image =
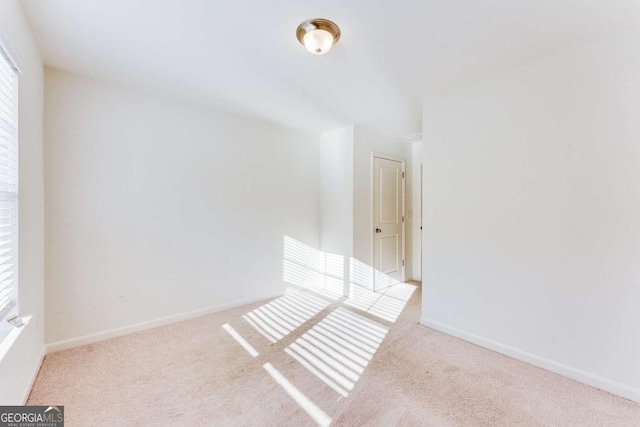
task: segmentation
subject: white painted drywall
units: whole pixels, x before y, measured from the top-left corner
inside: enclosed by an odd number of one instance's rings
[[[640,28],[637,27],[426,101],[423,120],[425,149],[423,301],[422,322],[624,396],[640,401],[640,153],[639,149],[640,133]]]
[[[6,354],[0,355],[0,405],[23,404],[28,394],[32,381],[37,373],[44,349],[43,321],[44,311],[44,194],[42,149],[43,145],[43,64],[28,24],[22,12],[20,2],[16,0],[3,0],[0,4],[0,39],[5,47],[14,58],[20,68],[19,85],[19,216],[19,314],[33,316],[30,324],[25,326]]]
[[[412,209],[411,185],[410,181],[412,167],[411,154],[411,144],[396,138],[388,137],[361,126],[355,126],[354,131],[353,202],[354,258],[364,264],[371,266],[372,262],[372,203],[371,199],[372,185],[372,153],[379,153],[405,158],[406,187],[405,192],[406,213],[405,224],[405,263],[407,280],[411,280],[412,270],[412,242],[412,229],[411,225]]]
[[[320,135],[321,157],[321,241],[320,249],[325,253],[339,255],[343,261],[343,272],[342,277],[344,294],[348,296],[348,288],[350,281],[350,266],[349,261],[353,254],[353,165],[354,125],[350,125]]]
[[[321,156],[321,251],[338,254],[348,257],[353,255],[353,145],[354,125],[349,125],[324,134],[320,135]]]
[[[110,331],[181,314],[282,293],[283,235],[315,247],[319,246],[320,203],[320,151],[317,137],[240,116],[126,89],[46,68],[45,124],[47,321],[46,342],[53,343],[94,334],[98,338],[108,336]]]
[[[411,217],[412,231],[412,249],[410,253],[412,258],[412,262],[413,280],[422,281],[422,264],[421,257],[422,233],[420,228],[421,224],[421,188],[422,190],[421,181],[422,149],[422,141],[414,141],[412,144],[412,173],[410,182],[411,186],[412,202],[412,213]]]

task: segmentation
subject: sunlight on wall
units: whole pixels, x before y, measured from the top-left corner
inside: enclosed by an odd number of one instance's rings
[[[375,290],[378,291],[388,287],[399,283],[398,280],[373,268],[373,267],[354,258],[350,258],[350,280],[352,285],[356,285],[362,288],[373,290],[374,288],[374,275],[375,277]]]
[[[337,308],[290,345],[285,351],[317,377],[339,394],[345,398],[353,388],[385,337],[389,329],[373,321],[342,308]]]
[[[403,283],[391,286],[381,291],[376,292],[357,286],[351,286],[349,292],[349,296],[343,303],[352,307],[370,314],[390,322],[395,322],[416,289],[415,285]]]
[[[379,291],[385,288],[401,283],[401,281],[391,276],[376,270],[374,270],[375,278],[375,291]]]
[[[286,290],[285,295],[259,307],[244,315],[243,317],[250,325],[271,342],[274,343],[280,340],[331,304],[324,299],[320,298],[299,290],[290,288]]]
[[[303,409],[322,427],[329,426],[331,423],[332,419],[298,389],[279,371],[269,363],[267,363],[262,366],[280,386],[297,402],[299,406]]]
[[[283,280],[323,296],[336,300],[344,297],[344,260],[342,256],[323,252],[302,243],[288,236],[284,236],[283,247]],[[395,322],[416,288],[414,285],[398,283],[396,279],[377,271],[369,265],[351,257],[349,261],[350,282],[347,289],[348,297],[343,303],[390,322]],[[375,274],[377,291],[373,291],[373,280]]]
[[[341,298],[344,294],[344,258],[339,255],[322,252],[298,241],[288,236],[284,236],[283,247],[283,280],[287,282],[313,291],[333,299]]]
[[[236,330],[227,323],[221,327],[230,334],[232,338],[238,342],[252,357],[257,357],[260,353],[254,349]]]
[[[364,289],[369,289],[367,290],[373,291],[373,277],[374,269],[370,266],[354,258],[350,258],[350,277],[351,285],[356,285]]]

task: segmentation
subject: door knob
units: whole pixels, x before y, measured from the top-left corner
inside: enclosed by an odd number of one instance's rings
[[[375,231],[376,233],[380,233],[382,230],[380,228],[376,228]]]

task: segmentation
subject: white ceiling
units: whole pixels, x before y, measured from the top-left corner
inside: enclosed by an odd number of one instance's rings
[[[335,0],[22,0],[46,65],[88,76],[208,105],[314,132],[328,130],[351,123],[361,124],[388,135],[403,136],[421,131],[421,100],[424,96],[543,56],[609,32],[640,23],[640,0],[425,0],[421,1]],[[331,19],[341,27],[342,38],[332,51],[322,56],[311,55],[296,41],[295,30],[300,21],[315,17]]]

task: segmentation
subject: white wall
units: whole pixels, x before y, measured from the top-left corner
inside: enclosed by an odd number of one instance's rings
[[[418,281],[422,281],[422,260],[421,258],[422,232],[420,228],[421,224],[421,190],[422,192],[421,179],[422,151],[422,141],[414,141],[412,144],[412,175],[411,179],[412,209],[412,251],[411,253],[413,270],[412,278]]]
[[[640,402],[640,193],[640,129],[638,118],[640,110],[640,29],[635,28],[426,101],[424,116],[425,159],[424,218],[424,274],[422,323],[501,351]]]
[[[44,349],[43,323],[44,309],[44,209],[42,153],[43,64],[26,20],[22,12],[20,2],[16,0],[2,0],[0,4],[0,40],[17,62],[21,72],[19,79],[19,193],[20,222],[19,227],[19,309],[22,316],[33,315],[31,323],[24,327],[7,352],[0,353],[0,405],[22,404],[26,398],[32,381],[38,369]]]
[[[321,135],[320,139],[321,149],[321,245],[322,251],[338,254],[349,257],[353,254],[353,141],[354,129],[353,124]]]
[[[350,273],[349,260],[353,254],[353,163],[354,125],[349,125],[324,134],[320,135],[321,153],[321,241],[320,249],[325,253],[340,255],[343,263],[342,279],[343,283],[343,294],[348,295],[349,277]]]
[[[283,292],[283,235],[313,246],[319,246],[320,154],[318,138],[266,123],[215,110],[140,93],[47,68],[46,73],[45,122],[47,323],[46,340],[54,350],[134,330],[140,322],[176,320],[181,314],[194,315],[235,303],[268,297]]]
[[[372,206],[371,195],[372,177],[372,167],[371,163],[372,153],[380,153],[405,158],[405,173],[406,177],[405,200],[406,207],[405,224],[405,263],[407,279],[411,279],[412,271],[412,258],[411,254],[413,249],[411,238],[412,234],[411,219],[412,215],[411,178],[411,144],[396,138],[388,137],[375,132],[361,126],[354,126],[354,164],[353,168],[354,178],[353,206],[354,234],[354,258],[370,267],[372,263],[371,255],[372,247]]]

